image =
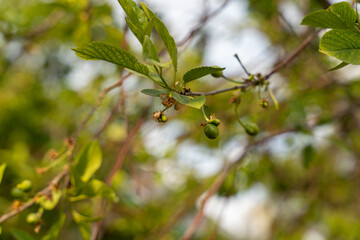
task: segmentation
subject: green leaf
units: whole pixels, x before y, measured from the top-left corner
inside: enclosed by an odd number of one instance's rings
[[[334,71],[342,68],[348,65],[349,64],[345,62],[341,62],[341,63],[334,67],[328,70],[329,71]]]
[[[150,37],[154,26],[154,22],[155,18],[151,18],[151,19],[146,26],[144,30],[144,36],[146,36],[146,35]]]
[[[179,94],[175,92],[171,92],[170,95],[171,97],[175,99],[178,103],[186,105],[187,104],[190,102],[190,98],[188,96],[182,95]]]
[[[172,61],[170,60],[169,62],[165,63],[161,63],[157,61],[151,59],[147,59],[146,62],[149,64],[160,67],[161,68],[166,68],[170,67]]]
[[[210,107],[206,105],[204,105],[203,108],[204,113],[208,119],[209,117],[210,119],[210,117],[212,113]]]
[[[87,183],[82,185],[79,190],[77,196],[71,198],[71,202],[72,200],[73,202],[85,199],[92,197],[100,197],[108,199],[114,202],[118,201],[118,199],[114,191],[102,181],[95,179],[93,179]]]
[[[347,63],[356,65],[360,65],[360,34],[351,30],[345,29],[336,29],[328,32],[324,34],[320,42],[320,52],[324,53],[328,55],[336,58],[342,61]]]
[[[138,7],[134,1],[130,0],[118,0],[119,3],[125,12],[131,22],[138,28],[144,30],[147,24],[147,18],[143,11]]]
[[[58,239],[59,234],[61,229],[62,228],[66,218],[65,213],[62,213],[57,221],[52,225],[50,229],[47,233],[41,240],[51,240]]]
[[[5,172],[5,169],[7,165],[8,164],[4,163],[0,165],[0,184],[1,184],[4,172]]]
[[[163,88],[166,88],[165,84],[163,82],[156,71],[155,67],[151,66],[148,66],[149,72],[149,76],[147,76],[157,84]]]
[[[195,108],[199,109],[204,105],[206,101],[206,97],[203,95],[200,96],[195,98],[189,96],[181,95],[175,92],[171,92],[171,97],[173,98],[178,102],[185,105]]]
[[[150,96],[160,97],[161,94],[168,94],[169,92],[165,90],[159,89],[145,89],[141,90],[142,93]]]
[[[129,28],[134,35],[139,41],[141,43],[142,43],[144,39],[144,35],[142,29],[138,28],[134,23],[127,18],[125,18],[125,19],[127,23]]]
[[[170,35],[168,30],[163,22],[148,8],[146,4],[142,2],[140,4],[148,18],[152,20],[153,18],[154,20],[154,26],[163,41],[171,59],[174,67],[175,73],[177,70],[177,47],[175,41],[171,35]]]
[[[144,60],[150,59],[154,60],[158,62],[160,61],[155,47],[150,38],[148,37],[150,36],[146,36],[144,37],[143,48],[142,55]]]
[[[77,224],[77,225],[81,234],[83,240],[90,240],[91,238],[90,223],[84,222],[80,222],[78,223]]]
[[[203,66],[201,67],[195,68],[190,70],[184,74],[183,79],[185,84],[189,82],[205,76],[211,74],[216,73],[225,69],[226,68],[214,67]]]
[[[145,76],[149,76],[149,70],[146,65],[139,63],[135,56],[128,52],[122,49],[107,43],[98,41],[94,41],[89,43],[89,44],[82,48],[73,49],[80,58],[87,60],[104,60],[118,65],[134,71],[134,72]]]
[[[11,233],[16,240],[35,240],[35,238],[34,238],[29,234],[21,230],[17,229],[13,229],[11,232]]]
[[[356,14],[354,10],[348,2],[339,2],[341,3],[336,3],[332,5],[326,10],[319,10],[311,13],[304,18],[301,24],[304,25],[309,25],[314,27],[327,28],[338,28],[340,29],[353,28],[355,24],[356,18]]]
[[[200,96],[195,98],[191,98],[190,102],[187,104],[186,105],[191,107],[199,109],[204,105],[206,101],[206,97],[203,95]]]
[[[100,167],[102,162],[102,156],[101,149],[99,145],[98,141],[94,141],[84,148],[82,152],[78,156],[75,161],[75,169],[76,173],[74,174],[77,174],[83,182],[87,182]]]
[[[37,202],[40,206],[46,210],[50,210],[54,209],[59,202],[59,199],[60,201],[62,195],[62,191],[61,190],[53,189],[51,193],[51,198],[49,198],[46,196],[41,196],[37,201]]]
[[[93,217],[85,216],[79,213],[74,209],[72,209],[71,212],[76,223],[84,223],[95,222],[100,220],[104,217],[102,216]]]

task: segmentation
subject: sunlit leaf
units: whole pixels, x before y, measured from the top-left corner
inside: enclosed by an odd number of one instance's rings
[[[168,94],[169,92],[165,90],[159,89],[145,89],[141,90],[142,93],[150,96],[160,97],[161,94]]]
[[[75,169],[76,173],[80,178],[83,182],[87,182],[99,168],[101,166],[102,160],[102,156],[101,149],[98,142],[94,141],[84,148],[80,154],[76,159],[75,164]]]
[[[149,19],[154,19],[154,26],[156,30],[159,34],[164,43],[167,50],[169,54],[173,64],[175,72],[177,71],[177,47],[175,41],[171,35],[170,35],[168,30],[163,22],[147,7],[145,3],[141,2],[143,3],[140,3],[145,13]]]
[[[8,164],[4,163],[0,165],[0,184],[2,181],[3,175],[5,171],[5,169],[7,165]]]
[[[329,71],[334,71],[342,68],[348,65],[349,64],[345,62],[341,62],[341,63],[334,67],[328,70]]]
[[[130,0],[118,0],[119,3],[125,12],[131,22],[138,28],[143,30],[147,24],[147,18],[143,11],[138,7],[134,1]]]
[[[185,105],[199,109],[200,109],[203,104],[205,104],[206,100],[206,98],[204,95],[197,97],[193,97],[182,95],[179,94],[175,92],[171,92],[171,97],[172,97],[178,102]]]
[[[138,28],[138,26],[137,26],[131,21],[127,18],[125,19],[129,28],[134,35],[139,41],[141,43],[142,43],[144,39],[144,35],[142,29]]]
[[[85,216],[79,213],[74,209],[72,209],[71,212],[74,219],[77,223],[85,223],[98,221],[102,219],[104,217],[100,216],[94,217]]]
[[[91,238],[91,236],[90,223],[86,222],[78,222],[77,225],[81,234],[82,238],[82,240],[90,240]]]
[[[342,61],[350,64],[359,65],[360,63],[360,33],[355,32],[351,30],[345,29],[336,29],[325,33],[321,40],[320,45],[320,52],[324,53],[328,55],[336,58]]]
[[[160,61],[155,47],[148,35],[144,37],[143,47],[142,56],[144,60],[150,59],[154,60],[158,62]]]
[[[87,198],[96,197],[100,197],[108,199],[112,201],[116,202],[118,199],[113,189],[108,186],[103,182],[99,180],[95,179],[92,179],[92,180],[82,185],[78,191],[78,192],[77,196],[71,198],[71,201],[75,202],[76,201],[82,200]]]
[[[51,210],[55,208],[59,202],[59,199],[60,201],[62,194],[62,192],[63,191],[54,189],[51,193],[51,197],[50,198],[46,196],[42,196],[37,199],[37,203],[43,208],[46,210]]]
[[[94,41],[89,43],[89,44],[82,48],[73,49],[80,58],[87,60],[104,60],[113,63],[131,70],[142,75],[147,76],[149,75],[149,69],[143,64],[139,63],[135,56],[128,52],[120,48],[104,42]]]
[[[342,2],[331,5],[327,10],[321,10],[315,11],[306,16],[303,20],[301,24],[305,25],[309,25],[314,27],[327,28],[339,28],[344,29],[349,28],[353,28],[355,24],[356,18],[356,14],[354,10],[348,2]]]
[[[184,83],[188,83],[189,82],[200,78],[210,74],[216,73],[225,69],[226,68],[215,67],[204,66],[196,68],[190,70],[184,74],[183,79]]]

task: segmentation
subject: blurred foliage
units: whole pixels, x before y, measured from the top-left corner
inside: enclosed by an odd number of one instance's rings
[[[204,155],[192,157],[207,162],[221,151],[221,165],[232,159],[225,147],[235,143],[235,150],[241,149],[245,142],[253,141],[239,125],[235,118],[234,107],[228,103],[230,99],[241,94],[239,113],[243,119],[256,122],[261,130],[257,139],[279,130],[296,129],[296,132],[286,133],[263,145],[252,149],[243,164],[232,172],[228,180],[220,193],[222,199],[232,199],[258,184],[264,185],[268,193],[268,208],[276,209],[266,235],[259,239],[302,239],[313,228],[327,239],[360,239],[360,177],[359,173],[360,143],[360,78],[347,74],[355,68],[346,68],[338,72],[326,72],[336,64],[319,52],[315,43],[308,47],[290,64],[269,80],[280,105],[279,110],[275,110],[271,101],[268,109],[261,108],[256,90],[243,94],[237,91],[207,97],[206,104],[221,122],[219,126],[220,135],[215,141],[205,138],[200,123],[204,120],[200,110],[182,106],[179,111],[169,110],[167,124],[154,123],[151,113],[162,107],[160,102],[140,93],[142,89],[153,87],[152,82],[133,76],[125,81],[125,100],[98,138],[102,153],[102,167],[94,174],[97,179],[105,180],[112,168],[120,148],[144,111],[148,110],[145,121],[126,156],[122,169],[117,172],[111,185],[119,201],[108,202],[100,239],[180,239],[197,211],[195,204],[198,198],[210,186],[216,175],[203,176],[192,166],[183,163],[194,146]],[[33,186],[24,199],[43,189],[66,164],[66,138],[71,136],[92,108],[100,92],[120,78],[122,69],[105,62],[86,62],[76,57],[71,48],[80,47],[93,40],[105,41],[141,55],[135,45],[129,43],[123,15],[120,23],[114,21],[114,11],[104,0],[1,0],[0,8],[0,164],[7,163],[0,187],[0,214],[5,214],[12,209],[15,200],[10,191],[25,179],[32,180]],[[59,239],[81,239],[80,225],[71,215],[73,208],[85,217],[96,216],[102,203],[98,198],[69,204],[70,194],[61,198],[59,204],[52,210],[43,210],[40,232],[35,233],[36,225],[25,222],[28,213],[38,213],[39,207],[35,205],[1,224],[1,240],[13,239],[20,235],[30,235],[35,239],[40,239],[48,234],[55,234],[53,226],[61,227]],[[280,17],[279,5],[285,2],[293,2],[302,14],[327,7],[329,2],[320,0],[288,1],[248,0],[248,22],[266,37],[279,62],[293,51],[314,29],[301,32],[291,31]],[[75,153],[91,142],[107,115],[120,100],[122,92],[117,89],[107,95],[77,141]],[[208,34],[205,27],[198,38],[180,54],[177,80],[190,69],[202,65]],[[240,239],[217,226],[216,219],[207,218],[193,239]],[[189,83],[191,90],[204,92],[233,86],[232,83],[207,76],[200,80]],[[156,48],[161,49],[159,37],[154,35]],[[164,73],[167,78],[173,75],[172,71]],[[39,174],[39,170],[46,168],[46,172]],[[270,98],[266,92],[261,97]],[[235,76],[240,81],[242,76]]]

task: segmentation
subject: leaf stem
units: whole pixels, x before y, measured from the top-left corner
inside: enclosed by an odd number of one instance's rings
[[[245,84],[245,82],[242,82],[231,79],[223,75],[222,77],[226,80],[230,82],[232,82],[238,84]]]
[[[252,75],[247,71],[247,70],[240,59],[236,53],[234,56],[240,64],[243,69],[248,76]]]
[[[158,69],[159,68],[155,65],[153,65],[153,66],[158,74],[158,75],[163,83],[165,84],[165,88],[167,88],[169,90],[175,90],[170,87],[162,76],[162,71]]]
[[[202,113],[206,121],[210,121],[208,117],[207,117],[204,109],[204,105],[203,104],[201,108],[202,112]]]

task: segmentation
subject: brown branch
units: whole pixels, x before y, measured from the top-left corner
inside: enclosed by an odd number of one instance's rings
[[[109,92],[115,88],[121,86],[124,80],[128,78],[128,77],[132,75],[132,73],[127,73],[129,74],[124,75],[119,81],[108,87],[103,90],[99,95],[97,99],[95,104],[92,109],[87,116],[80,124],[76,131],[73,134],[71,138],[71,140],[75,141],[75,140],[91,118],[100,105],[100,104],[103,99],[107,94]]]
[[[229,0],[225,0],[220,7],[213,11],[213,12],[206,14],[206,12],[204,13],[203,14],[197,26],[193,28],[189,34],[182,40],[177,44],[178,48],[182,46],[192,38],[193,38],[195,34],[203,28],[208,21],[208,20],[212,18],[221,12],[225,7],[228,4]]]
[[[225,179],[230,170],[242,163],[242,162],[247,155],[248,151],[253,147],[264,143],[268,141],[274,137],[280,135],[284,133],[296,131],[292,128],[288,129],[281,130],[261,139],[254,143],[248,144],[244,149],[242,153],[238,158],[238,159],[223,169],[223,170],[218,176],[214,182],[205,194],[200,203],[199,209],[195,217],[190,225],[187,229],[182,238],[182,240],[190,240],[195,233],[201,223],[204,216],[204,212],[205,206],[208,200],[218,191]]]
[[[58,185],[62,178],[68,175],[69,171],[68,167],[66,167],[63,171],[56,176],[46,187],[39,192],[31,199],[22,205],[18,208],[11,211],[5,214],[0,217],[0,223],[1,223],[14,216],[18,214],[31,206],[36,203],[35,198],[37,198],[40,196],[48,195],[53,189],[53,187]]]
[[[265,75],[265,79],[269,79],[273,74],[277,72],[281,69],[287,65],[301,53],[304,49],[318,34],[321,30],[320,28],[319,30],[318,30],[306,38],[294,52],[274,68],[273,69],[269,74]]]
[[[138,132],[145,121],[145,117],[148,113],[148,108],[146,108],[142,115],[136,123],[135,125],[128,135],[118,153],[116,160],[113,165],[109,174],[105,181],[106,185],[110,185],[116,173],[120,170],[123,165],[128,152],[129,151],[133,141]],[[91,239],[94,240],[98,239],[103,221],[103,219],[101,219],[101,220],[95,223],[92,233]],[[107,205],[106,201],[102,201],[99,215],[104,215],[105,210]]]
[[[121,104],[121,99],[119,99],[110,111],[101,124],[94,137],[97,138],[99,138],[101,133],[103,132],[106,127],[117,111],[118,111]]]
[[[318,34],[321,30],[318,30],[312,34],[305,39],[293,53],[282,61],[281,63],[274,67],[272,71],[268,74],[264,76],[264,79],[267,80],[274,74],[284,67],[286,66],[302,52],[305,48]],[[244,90],[251,86],[257,85],[260,81],[251,81],[253,82],[248,82],[244,84],[238,85],[231,87],[223,89],[211,91],[209,92],[189,92],[185,93],[185,95],[192,96],[199,96],[204,95],[206,96],[215,95],[239,89],[243,89]]]

